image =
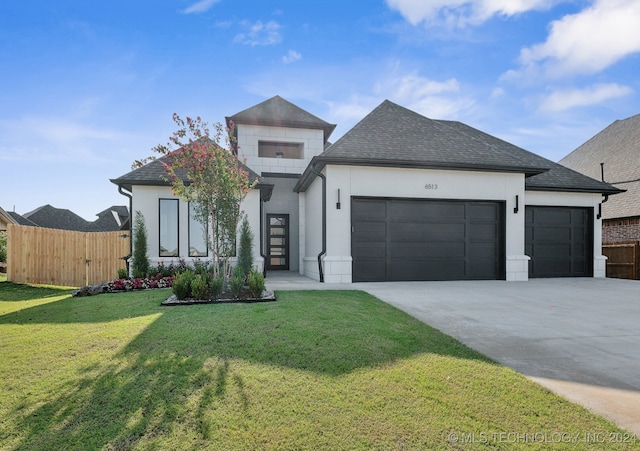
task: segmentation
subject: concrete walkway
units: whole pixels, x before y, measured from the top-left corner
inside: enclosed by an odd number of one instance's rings
[[[640,435],[640,282],[627,280],[579,278],[569,279],[533,279],[527,282],[481,281],[324,284],[290,273],[270,273],[266,280],[268,289],[278,290],[297,289],[359,289],[367,292],[453,337],[485,355],[523,374],[564,397],[608,418],[620,426]]]

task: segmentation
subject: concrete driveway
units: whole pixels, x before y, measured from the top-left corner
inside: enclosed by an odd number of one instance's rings
[[[267,278],[267,279],[268,289],[358,289],[363,290],[425,322],[495,360],[523,374],[564,397],[608,418],[620,426],[640,435],[640,281],[582,278],[566,279],[535,279],[525,282],[482,281],[366,283],[342,284],[320,284],[303,277]]]

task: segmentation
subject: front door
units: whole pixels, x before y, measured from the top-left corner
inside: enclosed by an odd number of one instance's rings
[[[289,270],[289,214],[267,214],[267,270]]]

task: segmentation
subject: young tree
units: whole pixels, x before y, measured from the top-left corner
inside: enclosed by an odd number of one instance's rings
[[[134,238],[133,260],[132,267],[133,277],[145,277],[149,270],[150,265],[147,253],[147,234],[145,222],[143,214],[139,211],[136,211],[133,230]]]
[[[243,278],[246,279],[253,267],[253,238],[246,214],[243,218],[240,229],[240,234],[238,254],[237,267]]]
[[[163,156],[160,160],[171,183],[174,194],[187,201],[194,202],[196,219],[203,224],[209,224],[207,238],[207,243],[214,259],[214,271],[219,275],[219,262],[223,265],[223,278],[228,279],[231,270],[229,258],[234,254],[236,233],[240,216],[240,204],[253,185],[246,170],[234,154],[234,143],[232,133],[233,123],[226,129],[219,123],[214,124],[214,134],[211,134],[208,124],[199,117],[193,119],[188,117],[184,120],[175,113],[173,119],[178,128],[169,139],[169,144],[156,146],[153,150]],[[226,135],[223,141],[223,131]]]

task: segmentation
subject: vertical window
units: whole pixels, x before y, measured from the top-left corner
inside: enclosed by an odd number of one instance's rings
[[[206,241],[206,237],[208,229],[206,225],[199,222],[195,215],[195,204],[191,202],[189,204],[189,256],[192,257],[208,256],[208,249]]]
[[[178,208],[179,204],[178,199],[159,199],[159,256],[164,257],[175,257],[179,256],[178,239]]]

